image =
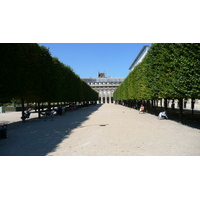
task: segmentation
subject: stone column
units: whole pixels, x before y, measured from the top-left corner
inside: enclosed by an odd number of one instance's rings
[[[192,107],[192,103],[191,99],[188,99],[186,106],[187,109],[191,109]]]
[[[109,103],[111,103],[111,91],[109,91]]]
[[[103,91],[100,91],[101,103],[103,103]]]
[[[200,100],[196,99],[195,98],[194,110],[200,110]]]

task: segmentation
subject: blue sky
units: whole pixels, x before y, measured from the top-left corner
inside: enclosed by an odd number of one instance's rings
[[[124,78],[128,76],[130,66],[144,45],[150,45],[150,43],[37,43],[41,46],[45,46],[50,49],[50,52],[53,57],[58,57],[60,61],[69,66],[74,70],[74,72],[82,78],[89,78],[91,77],[96,79],[98,72],[106,72],[106,77],[113,77],[117,78],[120,77]]]

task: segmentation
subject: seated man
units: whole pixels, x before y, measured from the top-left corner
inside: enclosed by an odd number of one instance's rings
[[[24,117],[21,117],[21,119],[25,119],[30,117],[31,112],[32,108],[29,108],[26,112],[25,114],[24,112]]]
[[[168,119],[168,115],[167,117],[166,111],[162,111],[164,112],[160,112],[158,116],[158,119]]]
[[[51,119],[53,116],[53,115],[56,111],[55,110],[51,110],[50,115]]]

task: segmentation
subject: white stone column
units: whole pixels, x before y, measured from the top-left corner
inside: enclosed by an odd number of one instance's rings
[[[174,100],[175,108],[179,108],[178,104],[178,100],[176,99]]]
[[[188,99],[186,106],[186,109],[191,109],[192,107],[192,103],[191,99]]]
[[[196,99],[195,100],[194,109],[196,110],[200,110],[200,100]]]
[[[111,103],[111,91],[109,91],[109,103]]]
[[[103,101],[103,91],[100,91],[101,103],[102,105]]]

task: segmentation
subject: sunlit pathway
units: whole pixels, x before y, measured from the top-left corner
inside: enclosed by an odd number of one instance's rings
[[[21,122],[20,117],[21,113],[0,113],[0,120],[7,120],[11,122],[8,126],[8,139],[0,139],[0,156],[83,156],[166,156],[174,155],[179,156],[193,155],[200,156],[200,130],[185,126],[170,120],[158,120],[156,116],[149,114],[139,114],[137,110],[132,109],[118,105],[110,104],[103,105],[95,105],[79,109],[79,110],[65,113],[61,116],[55,116],[52,122],[50,118],[44,119],[37,119],[37,113],[31,114],[31,118],[25,123]]]
[[[181,125],[181,124],[168,120],[158,120],[155,116],[148,114],[139,114],[136,110],[118,105],[110,104],[104,104],[97,110],[89,115],[88,118],[75,128],[71,130],[71,134],[60,143],[53,151],[47,154],[53,156],[95,156],[170,156],[174,155],[179,156],[193,155],[200,156],[200,130]],[[85,108],[86,111],[91,108]],[[77,118],[78,116],[78,111],[77,112]]]

